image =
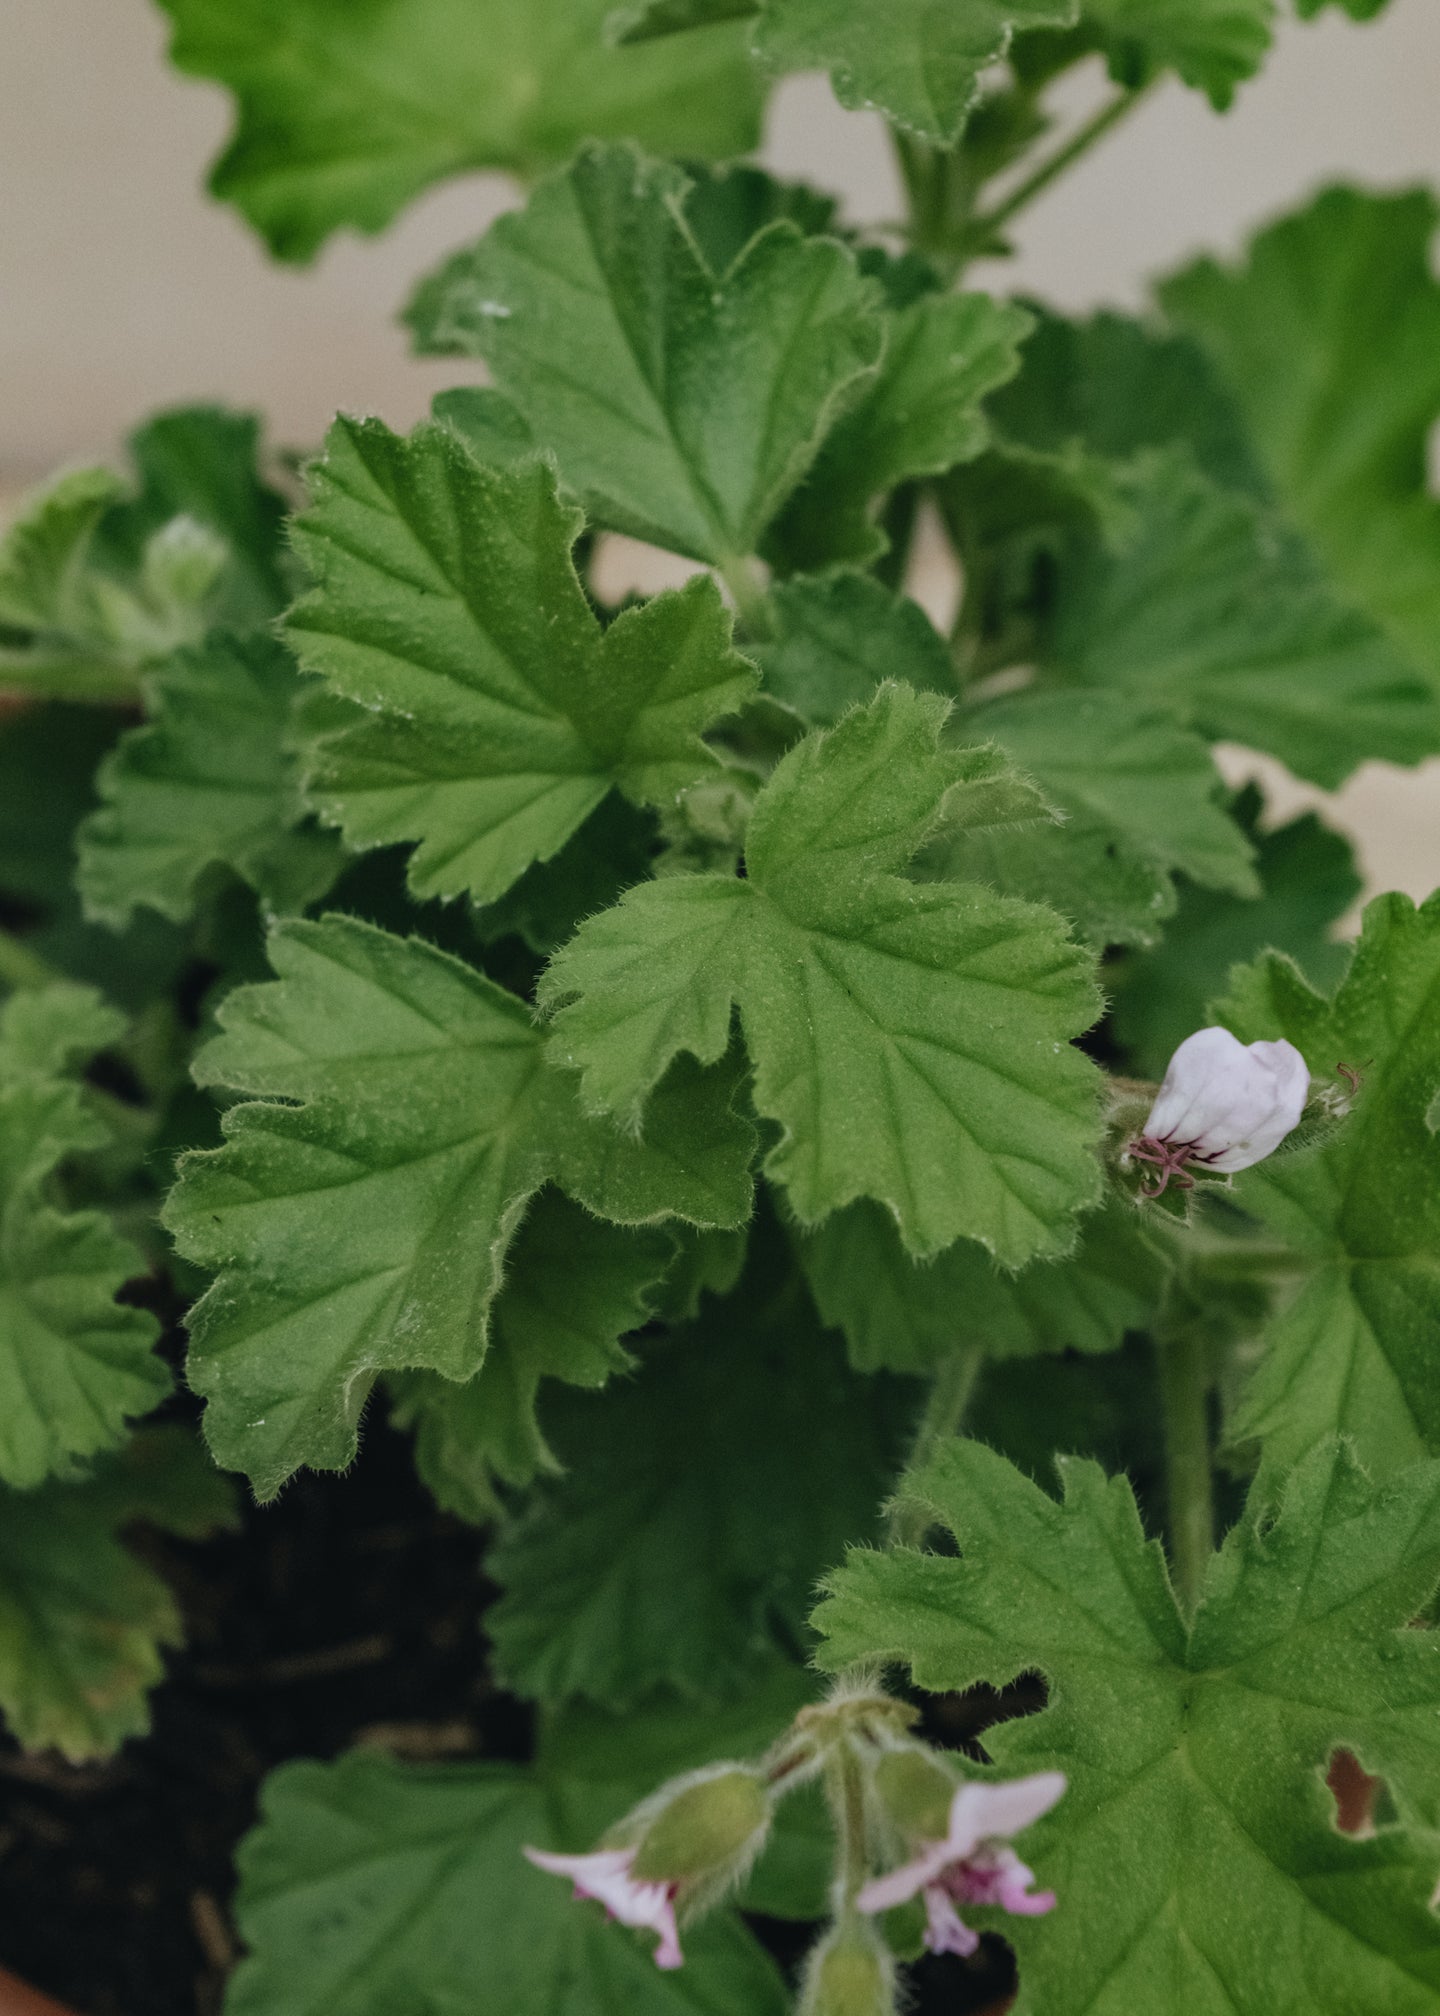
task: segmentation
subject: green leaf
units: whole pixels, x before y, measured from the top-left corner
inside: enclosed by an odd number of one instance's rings
[[[992,396],[987,409],[1004,444],[1054,454],[1078,448],[1111,461],[1129,461],[1145,450],[1187,445],[1201,470],[1221,487],[1265,494],[1254,446],[1236,399],[1199,341],[1113,312],[1103,312],[1081,322],[1036,309],[1034,327],[1023,348],[1020,374]]]
[[[172,409],[155,415],[130,436],[127,446],[139,478],[139,493],[109,514],[100,527],[100,557],[119,572],[142,568],[146,544],[177,517],[185,517],[216,535],[227,547],[227,559],[206,609],[210,623],[242,629],[277,615],[293,595],[284,539],[287,500],[263,478],[261,425],[258,417],[209,404]]]
[[[565,158],[583,138],[633,136],[656,150],[721,155],[748,151],[756,139],[759,94],[736,31],[724,26],[651,49],[608,48],[601,32],[614,0],[609,0],[378,0],[358,8],[349,0],[161,0],[176,26],[170,54],[178,69],[228,85],[238,105],[238,127],[212,174],[212,190],[241,209],[279,258],[305,261],[340,227],[377,232],[425,188],[442,179],[478,168],[504,168],[526,177]]]
[[[1145,712],[1116,694],[1023,693],[982,707],[965,718],[966,730],[992,738],[1062,814],[1064,824],[1038,822],[959,836],[938,851],[947,873],[976,875],[1008,893],[1049,902],[1095,945],[1153,943],[1178,902],[1172,877],[1181,871],[1197,883],[1245,898],[1259,894],[1251,845],[1224,808],[1224,787],[1206,745],[1162,712]]]
[[[553,857],[532,864],[503,896],[474,914],[473,924],[485,944],[492,944],[509,933],[519,936],[535,952],[547,958],[578,929],[583,920],[618,900],[625,890],[650,876],[658,840],[658,823],[653,815],[611,791]]]
[[[1131,536],[1107,553],[1093,545],[1075,550],[1059,590],[1049,652],[1052,668],[1082,683],[1112,685],[1153,704],[1166,705],[1207,735],[1237,740],[1276,755],[1300,775],[1333,789],[1368,757],[1412,765],[1440,746],[1440,701],[1370,618],[1338,601],[1302,543],[1272,526],[1249,500],[1218,490],[1179,455],[1141,458],[1121,487],[1135,514]]]
[[[730,649],[730,619],[708,575],[623,614],[603,633],[574,570],[571,550],[582,523],[544,462],[503,469],[482,467],[449,428],[429,424],[402,438],[377,421],[339,420],[311,477],[314,506],[296,523],[295,543],[318,581],[286,626],[305,670],[324,676],[332,690],[367,711],[357,724],[321,739],[310,784],[310,798],[356,848],[419,840],[409,884],[419,897],[471,892],[484,902],[500,896],[532,862],[553,856],[614,788],[638,803],[663,803],[719,767],[700,732],[738,707],[754,686],[753,668]]]
[[[390,1380],[396,1425],[416,1429],[416,1462],[421,1475],[442,1508],[481,1524],[498,1510],[495,1481],[521,1486],[558,1467],[537,1419],[536,1402],[541,1380],[551,1378],[594,1389],[634,1363],[619,1341],[646,1323],[676,1252],[675,1238],[663,1229],[627,1229],[594,1217],[557,1191],[547,1189],[535,1200],[510,1250],[504,1282],[495,1304],[491,1347],[479,1372],[461,1386],[428,1372],[399,1373]]]
[[[0,1480],[13,1487],[32,1488],[49,1475],[72,1475],[83,1460],[124,1440],[129,1419],[149,1412],[170,1389],[170,1375],[152,1350],[158,1329],[152,1316],[115,1300],[126,1280],[145,1269],[144,1257],[98,1212],[64,1210],[56,1172],[67,1157],[107,1146],[109,1132],[88,1105],[69,1067],[117,1038],[125,1023],[88,988],[58,984],[12,997],[0,1011]]]
[[[279,556],[283,503],[257,474],[258,427],[254,419],[203,406],[162,414],[133,436],[129,445],[142,481],[136,495],[110,470],[84,470],[65,475],[31,498],[0,542],[0,684],[54,697],[90,701],[134,700],[143,668],[200,639],[213,623],[254,624],[275,614],[287,596]]]
[[[556,1782],[521,1768],[500,1764],[406,1768],[377,1753],[357,1751],[331,1764],[295,1762],[270,1775],[263,1794],[261,1823],[240,1847],[238,1919],[248,1951],[227,1991],[228,2016],[400,2016],[400,2011],[452,2016],[475,2010],[478,1983],[484,2003],[510,2016],[752,2016],[783,2016],[787,2003],[780,1975],[750,1935],[725,1915],[687,1933],[685,1967],[661,1973],[640,1936],[607,1924],[599,1906],[573,1900],[568,1887],[525,1861],[522,1847],[582,1849],[592,1845],[558,1830]]]
[[[487,1569],[505,1593],[486,1615],[498,1670],[517,1693],[552,1703],[578,1696],[624,1711],[661,1686],[698,1700],[742,1695],[765,1662],[799,1644],[816,1579],[850,1541],[871,1538],[913,1428],[914,1396],[908,1387],[863,1381],[847,1371],[838,1339],[821,1327],[762,1239],[734,1296],[708,1304],[698,1323],[642,1351],[638,1375],[593,1398],[556,1393],[545,1418],[564,1473],[539,1489],[491,1553]]]
[[[881,9],[870,0],[767,0],[752,41],[760,60],[776,70],[827,68],[840,103],[852,109],[878,108],[897,126],[936,146],[954,146],[979,96],[982,72],[1005,55],[1014,34],[1029,29],[1071,26],[1076,18],[1075,0],[893,0]]]
[[[815,570],[838,563],[866,564],[884,552],[888,542],[872,518],[878,501],[904,481],[945,472],[979,454],[990,437],[981,402],[1019,370],[1022,344],[1034,321],[1024,310],[981,294],[927,296],[888,317],[886,347],[879,374],[835,427],[770,544],[791,566]]]
[[[125,1739],[148,1731],[147,1691],[163,1676],[162,1649],[182,1642],[179,1609],[162,1579],[122,1544],[120,1535],[137,1521],[192,1540],[234,1523],[234,1497],[193,1436],[183,1429],[165,1428],[140,1434],[121,1453],[104,1457],[86,1482],[47,1484],[27,1494],[0,1489],[0,1703],[15,1738],[29,1750],[57,1749],[73,1763],[113,1753]]]
[[[732,1076],[686,1068],[666,1082],[642,1140],[582,1114],[573,1077],[553,1067],[525,1004],[448,955],[343,917],[277,925],[268,942],[278,981],[231,993],[218,1015],[223,1033],[199,1055],[197,1079],[251,1096],[224,1116],[225,1147],[186,1157],[164,1216],[184,1256],[221,1274],[192,1315],[191,1386],[208,1399],[206,1432],[221,1463],[244,1471],[266,1499],[299,1467],[342,1468],[354,1457],[358,1419],[377,1373],[419,1366],[464,1381],[480,1370],[506,1255],[530,1197],[550,1180],[588,1209],[623,1223],[741,1224],[749,1214],[751,1132],[731,1111]]]
[[[1440,1082],[1440,897],[1417,909],[1404,897],[1390,894],[1371,903],[1349,972],[1331,1001],[1313,991],[1290,960],[1275,954],[1231,976],[1231,995],[1215,1012],[1243,1038],[1284,1036],[1302,1050],[1316,1078],[1338,1087],[1337,1063],[1360,1070],[1364,1081],[1353,1110],[1319,1146],[1261,1164],[1237,1181],[1236,1197],[1297,1252],[1298,1286],[1268,1333],[1267,1352],[1244,1395],[1233,1433],[1262,1439],[1268,1461],[1287,1464],[1336,1431],[1352,1437],[1362,1461],[1382,1476],[1440,1450],[1440,1389],[1434,1375],[1434,1342],[1440,1320],[1440,1147],[1425,1114]]]
[[[749,18],[759,11],[761,0],[639,0],[637,4],[613,10],[608,24],[610,36],[620,44],[633,44],[730,20]]]
[[[1158,1548],[1145,1542],[1129,1486],[1086,1462],[1062,1462],[1063,1506],[980,1445],[955,1441],[910,1482],[908,1493],[954,1533],[960,1556],[853,1554],[817,1616],[833,1668],[857,1659],[904,1662],[922,1687],[950,1691],[1039,1671],[1050,1685],[1048,1710],[988,1731],[984,1740],[1002,1776],[1059,1767],[1070,1783],[1055,1813],[1026,1834],[1022,1854],[1060,1901],[1052,1917],[1003,1919],[1021,1960],[1021,2010],[1047,2016],[1209,2016],[1348,2016],[1363,2009],[1426,2016],[1440,2008],[1440,1948],[1429,1903],[1440,1867],[1440,1731],[1435,1712],[1440,1636],[1408,1627],[1440,1579],[1440,1466],[1429,1463],[1377,1492],[1342,1445],[1319,1446],[1278,1495],[1260,1490],[1212,1564],[1194,1625],[1181,1619]],[[1357,1840],[1339,1835],[1322,1774],[1340,1744],[1384,1776],[1406,1822]]]
[[[1302,19],[1310,20],[1316,18],[1328,3],[1340,6],[1355,20],[1363,22],[1377,18],[1387,5],[1389,0],[1296,0],[1297,9]]]
[[[1096,1010],[1090,963],[1049,913],[968,884],[915,885],[900,873],[944,819],[965,820],[968,796],[986,817],[1006,771],[990,751],[940,749],[945,702],[892,685],[826,735],[813,734],[785,757],[758,798],[749,824],[745,879],[707,873],[646,883],[584,926],[541,981],[562,1055],[582,1068],[587,1101],[632,1117],[678,1052],[714,1062],[728,1047],[732,1002],[738,1002],[755,1068],[755,1105],[783,1131],[765,1161],[802,1223],[812,1223],[864,1195],[894,1212],[911,1252],[936,1253],[964,1232],[1011,1265],[1071,1243],[1073,1214],[1096,1197],[1094,1071],[1069,1043]]]
[[[1276,0],[1083,0],[1085,18],[1098,28],[1115,81],[1134,89],[1165,69],[1174,70],[1189,86],[1204,91],[1218,111],[1229,109],[1237,85],[1258,73],[1271,45]]]
[[[599,523],[722,567],[756,551],[765,529],[806,473],[834,419],[880,360],[884,330],[851,252],[830,239],[803,239],[793,223],[779,222],[760,234],[726,273],[712,273],[685,223],[686,177],[675,167],[646,161],[626,147],[590,147],[564,172],[539,185],[524,210],[507,216],[422,285],[406,314],[423,352],[479,355]]]
[[[80,828],[78,884],[89,916],[119,927],[143,904],[180,923],[194,914],[207,874],[218,866],[231,868],[277,911],[301,909],[331,886],[340,865],[334,840],[297,829],[306,815],[299,791],[296,714],[301,688],[289,653],[262,634],[247,638],[216,632],[201,647],[174,655],[145,680],[150,721],[126,734],[99,773],[102,806]]]
[[[1428,190],[1387,197],[1336,187],[1255,238],[1246,264],[1227,271],[1207,259],[1170,280],[1158,291],[1168,315],[1203,339],[1243,405],[1271,482],[1285,507],[1313,538],[1338,580],[1434,681],[1440,685],[1440,507],[1428,483],[1428,441],[1440,407],[1440,289],[1430,263],[1438,206]]]
[[[1180,884],[1178,909],[1161,945],[1107,968],[1112,1024],[1134,1074],[1159,1079],[1179,1042],[1205,1024],[1207,1007],[1234,967],[1271,947],[1293,957],[1313,984],[1330,987],[1342,976],[1349,952],[1329,934],[1359,894],[1362,886],[1349,843],[1310,813],[1276,830],[1258,829],[1264,801],[1252,785],[1237,796],[1234,811],[1242,830],[1254,840],[1262,893],[1258,901],[1240,904],[1188,882]]]
[[[844,1331],[852,1363],[858,1371],[932,1372],[957,1350],[977,1350],[996,1360],[1080,1351],[1091,1355],[1118,1349],[1127,1331],[1145,1328],[1156,1308],[1166,1271],[1157,1248],[1148,1240],[1136,1213],[1116,1204],[1084,1222],[1077,1251],[1063,1261],[1035,1264],[1016,1275],[1001,1271],[982,1248],[966,1238],[919,1266],[906,1254],[892,1221],[873,1204],[857,1203],[797,1240],[800,1261],[821,1318]]]
[[[885,679],[899,679],[916,688],[955,696],[958,676],[945,644],[917,603],[893,594],[871,575],[843,571],[821,577],[775,583],[769,594],[773,636],[752,648],[767,691],[815,726],[832,726],[853,705],[868,703]]]

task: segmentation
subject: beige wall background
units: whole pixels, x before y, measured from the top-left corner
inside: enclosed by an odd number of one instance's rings
[[[378,412],[398,426],[414,421],[455,367],[411,362],[392,316],[416,275],[517,199],[503,177],[469,177],[431,193],[381,240],[339,239],[310,270],[276,270],[239,218],[206,196],[202,178],[230,123],[225,94],[167,72],[164,20],[149,0],[0,0],[0,489],[13,489],[63,462],[110,456],[127,427],[154,406],[210,397],[265,409],[277,438],[302,446],[315,440],[336,408]],[[1069,309],[1140,302],[1147,278],[1201,249],[1233,249],[1254,224],[1337,177],[1385,188],[1422,180],[1440,189],[1440,0],[1394,0],[1381,20],[1362,29],[1333,9],[1312,26],[1285,21],[1273,61],[1224,120],[1179,86],[1164,89],[1023,221],[1017,259],[976,273],[983,285],[1042,293]],[[772,166],[841,189],[856,221],[881,221],[898,213],[898,193],[879,121],[840,110],[820,78],[790,79],[774,98],[764,156]],[[1440,881],[1440,767],[1412,774],[1368,765],[1329,812],[1358,838],[1371,884],[1425,894]],[[1077,116],[1105,89],[1098,72],[1071,79],[1061,106]],[[1318,798],[1268,771],[1279,811]],[[1257,765],[1237,751],[1226,763],[1238,775]]]

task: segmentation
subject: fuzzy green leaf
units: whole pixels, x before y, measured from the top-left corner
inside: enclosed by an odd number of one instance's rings
[[[986,816],[1005,768],[990,751],[940,749],[946,706],[941,698],[890,685],[827,735],[812,734],[783,760],[756,802],[749,826],[744,880],[710,872],[644,884],[583,928],[547,971],[540,993],[556,1015],[558,1050],[584,1072],[584,1096],[598,1108],[633,1115],[678,1052],[714,1062],[728,1046],[732,1002],[738,1002],[754,1066],[756,1107],[783,1130],[765,1163],[802,1222],[812,1223],[864,1195],[891,1208],[913,1253],[935,1253],[963,1234],[986,1243],[1008,1265],[1069,1245],[1073,1215],[1096,1197],[1094,1072],[1069,1044],[1096,1012],[1090,963],[1049,913],[966,883],[918,885],[901,878],[910,858],[945,819],[964,822],[968,795]]]
[[[534,461],[505,470],[482,467],[449,428],[429,424],[402,438],[377,421],[340,420],[311,476],[314,505],[297,523],[296,544],[319,582],[287,622],[302,664],[367,716],[321,741],[310,786],[312,800],[356,848],[419,840],[409,876],[415,894],[499,897],[532,862],[551,858],[614,788],[638,803],[672,803],[680,791],[719,768],[700,732],[738,707],[754,686],[753,668],[730,649],[730,619],[709,576],[624,613],[603,633],[574,570],[571,551],[582,520],[559,495],[550,466]]]
[[[261,634],[246,638],[215,632],[204,645],[170,658],[145,680],[150,721],[126,734],[99,772],[102,806],[80,828],[78,884],[89,916],[119,927],[143,904],[178,922],[193,916],[207,872],[229,866],[277,912],[303,908],[330,887],[341,864],[333,838],[296,830],[303,822],[295,714],[301,690],[292,659],[280,645]]]
[[[1238,84],[1257,74],[1271,45],[1276,0],[1082,0],[1085,20],[1097,29],[1116,81],[1134,88],[1164,70],[1173,70],[1187,84],[1206,93],[1217,110],[1228,109]]]
[[[1166,312],[1205,342],[1240,400],[1274,488],[1285,506],[1315,541],[1338,579],[1440,687],[1440,508],[1428,481],[1428,441],[1440,409],[1440,284],[1434,276],[1431,254],[1439,211],[1429,191],[1385,197],[1338,187],[1256,237],[1245,265],[1227,270],[1206,259],[1159,289]]]
[[[63,476],[30,499],[0,542],[0,686],[75,700],[134,700],[143,668],[200,639],[213,623],[248,625],[273,617],[287,596],[279,556],[283,504],[258,474],[259,432],[255,420],[209,406],[163,413],[136,433],[128,444],[141,480],[136,494],[109,470],[83,470]]]
[[[1268,1332],[1267,1351],[1244,1396],[1234,1433],[1262,1439],[1268,1460],[1287,1464],[1336,1431],[1352,1437],[1363,1461],[1381,1476],[1440,1449],[1440,1386],[1435,1377],[1435,1340],[1440,1322],[1440,1145],[1425,1118],[1440,1082],[1440,896],[1418,910],[1405,897],[1391,894],[1371,903],[1349,972],[1330,1001],[1313,990],[1290,960],[1274,955],[1231,976],[1231,995],[1215,1012],[1244,1039],[1284,1036],[1301,1048],[1315,1077],[1340,1089],[1336,1064],[1348,1064],[1364,1078],[1353,1112],[1318,1146],[1256,1166],[1237,1181],[1237,1199],[1297,1251],[1299,1286]]]
[[[1440,2009],[1440,1942],[1429,1904],[1440,1868],[1440,1728],[1434,1709],[1440,1677],[1440,1634],[1407,1628],[1440,1580],[1440,1465],[1426,1464],[1377,1493],[1344,1447],[1320,1445],[1278,1495],[1260,1489],[1212,1565],[1193,1626],[1181,1619],[1158,1548],[1145,1542],[1130,1486],[1085,1462],[1065,1461],[1063,1506],[981,1445],[955,1441],[910,1482],[907,1493],[954,1532],[960,1556],[853,1554],[817,1615],[829,1667],[859,1659],[904,1662],[920,1685],[939,1692],[1041,1672],[1050,1685],[1048,1710],[986,1732],[999,1775],[1058,1767],[1070,1781],[1059,1807],[1024,1837],[1023,1854],[1060,1901],[1051,1917],[1004,1919],[1003,1930],[1019,1951],[1023,2016],[1348,2016],[1360,2010],[1426,2016]],[[1360,1841],[1340,1836],[1322,1774],[1340,1744],[1385,1777],[1404,1820]]]
[[[938,851],[947,873],[980,876],[1005,892],[1047,902],[1071,919],[1077,931],[1097,945],[1153,943],[1176,907],[1175,873],[1240,898],[1259,894],[1251,845],[1224,808],[1224,787],[1205,744],[1164,713],[1138,711],[1133,701],[1098,692],[1087,694],[1028,693],[985,706],[966,717],[966,730],[993,739],[1063,815],[1063,824],[1040,822],[959,836]]]
[[[851,706],[869,702],[885,679],[954,696],[957,686],[956,670],[944,642],[916,603],[893,594],[871,575],[843,571],[821,577],[776,583],[770,591],[771,637],[752,648],[761,669],[765,690],[815,726],[832,726]]]
[[[677,1250],[674,1236],[660,1228],[628,1229],[592,1216],[556,1190],[547,1190],[533,1203],[509,1253],[505,1278],[494,1308],[492,1345],[479,1372],[461,1386],[428,1372],[397,1373],[391,1380],[396,1425],[415,1428],[418,1471],[443,1508],[479,1523],[496,1513],[495,1481],[521,1486],[558,1467],[537,1419],[536,1402],[542,1380],[550,1378],[593,1389],[633,1363],[619,1341],[646,1323]]]
[[[1205,1024],[1208,1007],[1233,967],[1272,947],[1295,958],[1311,983],[1328,988],[1340,979],[1347,962],[1347,949],[1329,935],[1362,889],[1349,842],[1309,814],[1269,832],[1258,829],[1264,801],[1251,785],[1235,801],[1235,818],[1254,842],[1262,892],[1258,901],[1240,904],[1185,881],[1180,888],[1178,909],[1161,945],[1107,968],[1106,979],[1112,995],[1111,1021],[1135,1075],[1159,1080],[1179,1042]]]
[[[1001,1271],[982,1248],[964,1238],[929,1262],[918,1264],[906,1254],[892,1221],[872,1203],[849,1206],[797,1241],[801,1265],[823,1321],[844,1330],[852,1363],[859,1371],[931,1372],[957,1350],[977,1350],[996,1360],[1075,1351],[1098,1354],[1118,1348],[1128,1330],[1142,1329],[1155,1312],[1166,1270],[1134,1211],[1115,1205],[1084,1223],[1076,1253],[1060,1261],[1035,1264],[1014,1275]]]
[[[1237,740],[1277,755],[1300,775],[1333,789],[1368,757],[1412,765],[1440,746],[1440,699],[1368,616],[1336,600],[1303,544],[1273,527],[1249,500],[1217,490],[1181,455],[1142,457],[1121,487],[1134,512],[1134,529],[1108,552],[1082,547],[1073,554],[1060,590],[1048,655],[1053,668],[1084,683],[1110,685],[1169,708],[1210,736]]]
[[[229,2016],[398,2016],[401,2011],[453,2016],[485,2006],[515,2016],[783,2016],[788,2003],[778,1971],[739,1923],[724,1915],[687,1934],[685,1967],[672,1973],[658,1971],[642,1937],[607,1924],[599,1906],[573,1900],[567,1886],[526,1862],[522,1847],[588,1849],[592,1841],[564,1832],[558,1814],[564,1782],[504,1763],[408,1769],[377,1753],[357,1751],[332,1764],[293,1762],[270,1776],[262,1796],[262,1822],[241,1846],[238,1918],[248,1950],[227,1992]]]
[[[586,148],[568,170],[538,186],[524,211],[509,215],[422,285],[407,314],[422,351],[479,355],[598,522],[695,558],[727,566],[756,551],[765,529],[804,476],[842,405],[880,361],[884,329],[852,254],[832,239],[805,239],[788,221],[763,231],[724,275],[712,274],[685,222],[686,177],[677,169],[618,148]]]
[[[498,1669],[516,1692],[552,1703],[580,1696],[623,1711],[662,1685],[695,1699],[743,1694],[763,1663],[799,1642],[816,1579],[848,1542],[871,1538],[913,1428],[914,1396],[907,1387],[863,1381],[847,1371],[838,1338],[824,1331],[759,1240],[735,1296],[711,1302],[697,1324],[642,1352],[637,1376],[594,1398],[556,1394],[545,1416],[564,1474],[539,1490],[491,1554],[487,1568],[505,1593],[486,1616]]]
[[[866,564],[886,550],[886,537],[872,520],[875,504],[904,481],[945,472],[977,456],[990,437],[981,402],[1020,369],[1020,347],[1034,322],[1024,310],[981,294],[927,296],[887,318],[887,341],[878,377],[836,425],[771,542],[790,566],[816,570],[840,563]]]
[[[73,1762],[110,1754],[128,1737],[146,1734],[150,1722],[145,1694],[163,1675],[162,1649],[182,1642],[179,1609],[164,1582],[121,1543],[122,1532],[139,1521],[192,1540],[235,1522],[233,1494],[190,1433],[170,1428],[144,1432],[121,1453],[104,1456],[86,1482],[51,1482],[27,1494],[0,1489],[0,1706],[17,1741],[31,1750],[56,1749]]]
[[[776,70],[827,68],[840,103],[852,109],[878,108],[895,124],[936,146],[954,146],[979,95],[982,72],[1004,56],[1014,35],[1027,29],[1069,27],[1076,19],[1076,0],[893,0],[878,9],[871,0],[767,0],[752,39],[759,59]]]
[[[104,1147],[110,1138],[72,1074],[74,1065],[115,1039],[125,1022],[88,988],[60,984],[12,997],[0,1013],[0,1481],[29,1488],[51,1475],[72,1475],[81,1461],[124,1440],[129,1419],[149,1412],[170,1389],[170,1375],[152,1350],[158,1329],[151,1315],[115,1302],[121,1286],[146,1266],[140,1253],[96,1211],[67,1212],[55,1178],[65,1157]]]
[[[731,1076],[685,1068],[663,1087],[642,1140],[582,1114],[574,1078],[556,1069],[524,1003],[444,953],[342,917],[276,926],[269,943],[278,981],[232,993],[219,1013],[223,1033],[196,1060],[199,1081],[251,1095],[225,1115],[225,1147],[186,1157],[164,1215],[185,1256],[221,1275],[193,1313],[189,1383],[208,1400],[206,1432],[221,1463],[245,1472],[267,1498],[301,1465],[342,1469],[354,1455],[358,1418],[378,1373],[418,1366],[462,1382],[480,1370],[507,1251],[531,1196],[550,1180],[587,1208],[623,1223],[739,1224],[749,1215],[751,1131],[730,1112]]]
[[[213,192],[239,207],[281,259],[307,260],[337,228],[381,231],[412,198],[440,179],[478,168],[506,168],[525,176],[565,158],[584,137],[634,136],[657,150],[722,155],[747,151],[756,138],[759,95],[736,31],[724,26],[643,51],[607,48],[602,30],[614,0],[373,0],[359,9],[349,0],[161,0],[176,26],[170,53],[178,69],[228,85],[238,103],[238,128],[211,175]]]

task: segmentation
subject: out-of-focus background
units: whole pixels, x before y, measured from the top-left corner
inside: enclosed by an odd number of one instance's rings
[[[203,177],[230,124],[224,93],[170,74],[164,62],[166,22],[149,0],[0,0],[0,502],[57,464],[112,456],[123,433],[150,408],[203,397],[264,409],[275,437],[301,447],[316,441],[336,408],[379,412],[397,426],[412,423],[457,367],[411,362],[393,315],[416,276],[518,198],[504,177],[470,177],[432,192],[379,241],[337,240],[310,270],[276,269],[238,216],[207,197]],[[1141,302],[1146,279],[1201,249],[1233,250],[1253,225],[1337,177],[1383,188],[1440,180],[1440,0],[1394,0],[1380,20],[1362,28],[1334,9],[1308,27],[1286,20],[1269,67],[1223,119],[1179,85],[1169,85],[1022,220],[1017,260],[976,271],[981,285],[1039,292],[1068,309]],[[897,187],[879,120],[840,111],[820,78],[788,81],[774,99],[765,156],[771,165],[842,190],[857,222],[897,215]],[[1440,765],[1409,773],[1370,764],[1328,812],[1358,839],[1370,885],[1424,894],[1440,883]],[[1277,812],[1320,799],[1265,767]],[[1098,74],[1075,77],[1060,105],[1079,115],[1104,87]],[[1262,766],[1237,752],[1226,765],[1238,777]]]

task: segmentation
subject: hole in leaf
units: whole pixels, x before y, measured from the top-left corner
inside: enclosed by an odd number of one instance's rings
[[[1340,1747],[1332,1753],[1326,1775],[1326,1782],[1335,1800],[1337,1826],[1341,1832],[1354,1837],[1364,1837],[1374,1833],[1378,1806],[1384,1791],[1383,1780],[1366,1772],[1351,1752]]]

